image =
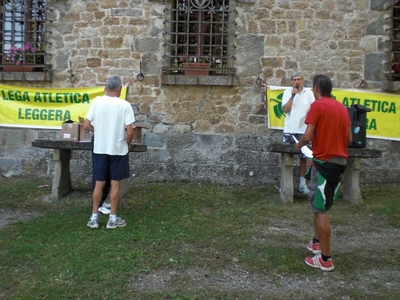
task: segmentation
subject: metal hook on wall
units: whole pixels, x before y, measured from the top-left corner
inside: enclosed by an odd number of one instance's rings
[[[142,71],[142,61],[140,61],[140,71],[138,75],[137,76],[137,80],[139,81],[143,81],[145,76],[144,75]]]
[[[358,84],[353,87],[355,88],[360,88],[365,89],[367,86],[367,82],[363,79],[362,78],[359,84],[358,82]]]

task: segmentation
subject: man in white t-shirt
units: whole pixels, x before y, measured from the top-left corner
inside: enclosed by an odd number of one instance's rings
[[[282,99],[282,107],[285,113],[285,121],[283,133],[283,142],[294,144],[296,144],[292,136],[293,134],[299,141],[304,133],[307,126],[304,122],[311,105],[315,100],[314,96],[311,90],[303,87],[304,80],[300,73],[296,72],[291,76],[292,86],[284,91]],[[299,155],[300,161],[300,170],[299,191],[304,194],[308,194],[309,190],[307,186],[305,176],[308,166],[307,157],[302,154]]]
[[[83,126],[85,130],[89,130],[94,132],[93,156],[93,177],[96,181],[93,193],[93,200],[92,215],[87,224],[90,228],[98,228],[98,210],[102,195],[104,185],[105,185],[107,178],[111,177],[111,189],[110,193],[111,211],[106,227],[108,229],[112,229],[125,226],[126,222],[116,215],[120,194],[120,184],[121,180],[130,177],[129,160],[129,148],[133,138],[133,127],[132,125],[135,121],[133,110],[129,102],[119,98],[121,93],[122,86],[122,82],[120,78],[115,75],[107,79],[105,89],[105,96],[98,96],[92,102],[88,112]]]

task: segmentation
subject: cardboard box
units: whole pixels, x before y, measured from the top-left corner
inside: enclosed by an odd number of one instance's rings
[[[93,136],[93,132],[85,130],[84,130],[83,126],[84,120],[83,118],[79,117],[79,123],[71,120],[66,121],[62,123],[61,132],[61,136],[60,140],[67,141],[72,141],[79,142],[77,141],[86,142],[91,142],[92,136]]]
[[[79,119],[79,141],[84,142],[91,142],[92,137],[94,132],[86,130],[83,128],[84,118],[80,117],[78,117]]]
[[[79,139],[79,124],[71,120],[69,120],[62,123],[61,132],[61,137],[60,139],[64,141],[78,141]]]

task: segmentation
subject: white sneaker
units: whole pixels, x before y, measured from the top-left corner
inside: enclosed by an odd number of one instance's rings
[[[125,220],[121,219],[120,217],[116,217],[116,220],[114,222],[110,220],[108,220],[106,227],[106,229],[114,229],[118,227],[122,227],[126,226],[126,224]]]
[[[92,229],[97,229],[99,226],[98,219],[94,219],[94,220],[89,219],[88,224],[87,222],[87,226],[91,228]]]
[[[99,206],[98,213],[105,215],[109,215],[110,213],[110,209],[106,207],[104,205],[100,207]]]
[[[111,203],[109,202],[105,202],[107,201],[103,202],[102,207],[104,207],[110,209],[111,207]]]
[[[307,195],[308,195],[309,191],[309,190],[306,184],[300,184],[299,186],[299,190],[302,194]]]

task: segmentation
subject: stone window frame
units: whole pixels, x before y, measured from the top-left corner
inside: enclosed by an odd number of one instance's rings
[[[390,54],[389,73],[385,75],[389,80],[394,81],[400,81],[400,1],[398,1],[392,5],[390,20]]]
[[[14,80],[19,81],[51,81],[52,77],[50,73],[51,67],[47,62],[49,55],[46,51],[48,35],[47,24],[47,12],[48,8],[47,5],[49,0],[2,0],[0,3],[0,66],[1,70],[0,77],[0,81]],[[8,62],[5,57],[10,54],[10,47],[14,46],[20,48],[28,47],[30,44],[34,50],[25,52],[22,56],[23,61],[17,64]]]
[[[164,49],[162,73],[162,85],[212,85],[233,86],[237,85],[236,74],[236,68],[234,67],[236,46],[235,47],[236,27],[235,18],[237,14],[236,9],[236,4],[237,0],[166,0],[164,12],[164,41],[163,45]],[[226,5],[228,12],[226,21],[222,21],[225,26],[226,24],[228,41],[223,45],[226,50],[225,53],[214,54],[216,53],[185,54],[198,62],[207,58],[207,61],[212,61],[208,67],[193,67],[198,70],[202,69],[210,73],[207,75],[188,75],[184,73],[189,67],[183,63],[175,64],[185,56],[176,50],[178,46],[187,49],[191,46],[203,51],[203,45],[195,44],[190,44],[186,42],[179,44],[174,37],[176,38],[182,34],[174,25],[181,24],[186,21],[177,20],[178,16],[178,6],[183,4],[187,5],[185,8],[185,14],[190,12],[193,14],[202,13],[202,16],[212,14],[212,5]],[[226,64],[223,69],[219,67],[216,62],[223,57]],[[196,35],[196,39],[202,41],[206,35],[204,31]],[[211,3],[209,11],[198,9],[192,6],[203,7]],[[189,28],[187,36],[193,36],[193,32]],[[207,22],[199,21],[197,26],[201,26]],[[191,19],[183,26],[188,26],[192,23]],[[211,44],[209,49],[214,49],[215,44]],[[190,4],[193,10],[189,10]]]

